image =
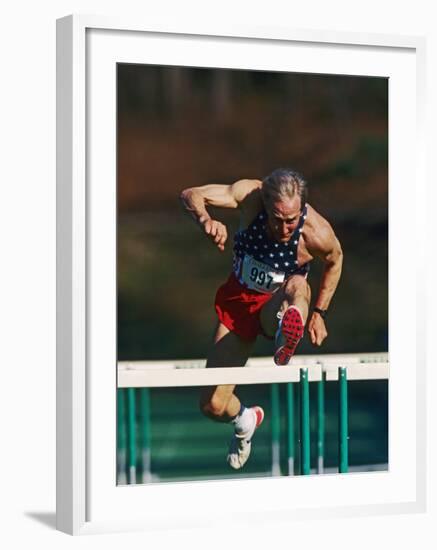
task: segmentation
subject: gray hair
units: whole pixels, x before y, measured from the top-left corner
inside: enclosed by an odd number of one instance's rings
[[[285,200],[293,199],[297,194],[301,200],[301,208],[303,208],[307,199],[308,192],[307,187],[307,183],[301,175],[295,171],[290,169],[279,168],[275,170],[268,176],[263,179],[261,193],[265,205],[270,205],[274,202],[279,202]]]

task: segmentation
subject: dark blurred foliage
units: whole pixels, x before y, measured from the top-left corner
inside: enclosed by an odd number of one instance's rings
[[[216,321],[213,306],[215,291],[228,275],[231,267],[231,241],[223,254],[216,250],[182,211],[178,198],[182,188],[209,183],[231,183],[240,178],[261,178],[280,166],[289,166],[301,172],[309,182],[309,202],[331,222],[342,244],[345,257],[343,276],[331,307],[328,320],[329,337],[320,352],[359,352],[388,350],[388,80],[380,78],[129,65],[118,65],[118,359],[198,358],[206,355]],[[228,224],[232,232],[238,225],[237,211],[216,210],[213,214]],[[321,268],[314,261],[309,279],[315,296]],[[272,355],[272,343],[259,339],[255,354]],[[299,347],[299,353],[315,353],[306,338]]]

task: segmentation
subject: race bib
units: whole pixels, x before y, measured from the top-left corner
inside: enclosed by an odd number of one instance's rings
[[[251,256],[245,255],[242,263],[241,282],[251,289],[263,293],[272,293],[285,281],[285,273],[283,272],[274,270],[271,266],[267,265],[252,258]]]

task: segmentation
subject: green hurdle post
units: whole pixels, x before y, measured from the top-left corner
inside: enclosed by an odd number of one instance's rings
[[[308,368],[300,368],[300,406],[301,412],[300,416],[301,430],[301,474],[306,475],[310,474],[310,417],[309,394]]]
[[[318,456],[317,469],[318,474],[323,474],[324,470],[324,451],[325,429],[325,381],[326,375],[322,366],[321,375],[321,380],[317,384],[317,416],[318,420],[317,425],[318,430],[317,441]]]
[[[288,466],[288,475],[290,476],[294,475],[295,448],[294,441],[294,387],[293,383],[287,383],[286,387],[287,405],[287,444]]]
[[[339,367],[339,472],[344,473],[348,472],[348,398],[347,375],[346,367]]]
[[[150,441],[151,437],[150,430],[150,390],[147,388],[140,388],[140,424],[142,471],[142,483],[148,483],[151,479],[151,450]]]
[[[136,420],[135,415],[136,411],[135,402],[135,388],[128,388],[127,391],[128,413],[128,443],[129,447],[128,464],[128,484],[136,484],[136,467],[137,457],[136,434]]]
[[[279,391],[279,384],[271,384],[271,399],[272,421],[272,475],[281,475],[280,464],[280,414]]]
[[[122,485],[127,483],[126,469],[127,465],[127,446],[126,415],[126,410],[125,389],[119,388],[117,390],[117,483]]]

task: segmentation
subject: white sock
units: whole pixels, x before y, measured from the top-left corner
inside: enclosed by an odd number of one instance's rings
[[[253,428],[254,422],[254,415],[251,409],[247,408],[242,405],[238,414],[230,423],[234,424],[236,434],[243,434],[249,432]]]

